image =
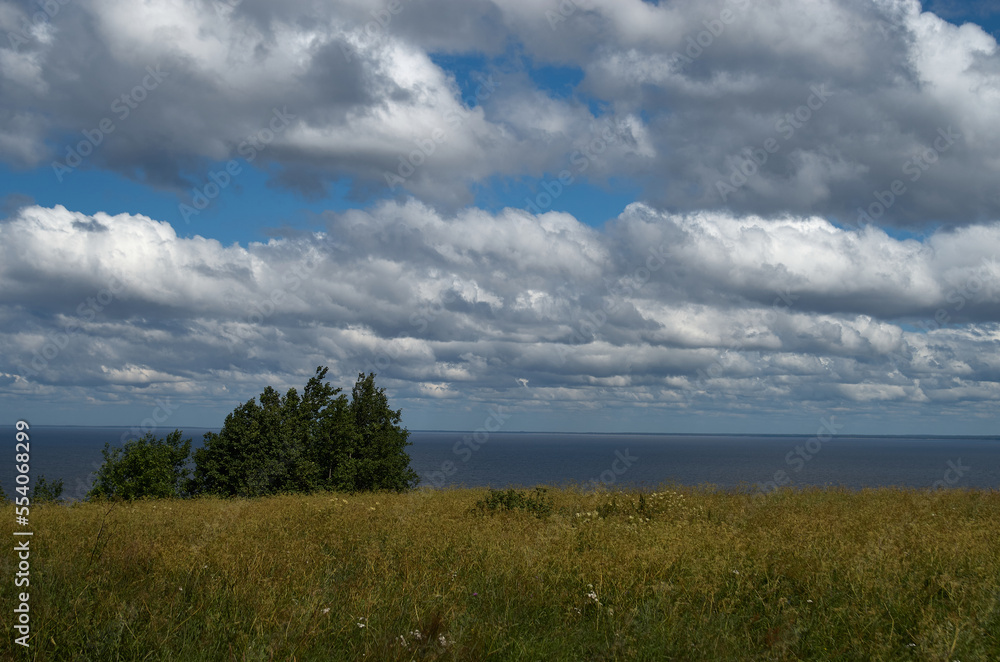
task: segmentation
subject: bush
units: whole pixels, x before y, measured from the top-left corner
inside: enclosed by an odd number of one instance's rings
[[[32,501],[35,503],[52,503],[61,502],[64,481],[61,479],[50,482],[43,475],[39,475],[32,492]]]
[[[479,514],[491,514],[504,511],[523,510],[534,514],[539,517],[547,516],[552,512],[553,504],[552,498],[548,496],[546,488],[536,487],[533,494],[511,489],[505,491],[490,489],[485,499],[477,501],[475,509]]]
[[[107,444],[102,452],[105,460],[98,472],[93,486],[87,496],[94,498],[118,498],[129,500],[144,498],[167,498],[183,496],[188,473],[187,462],[190,454],[191,438],[181,441],[181,430],[176,430],[163,438],[157,438],[150,432],[141,438],[128,441],[122,448],[114,448]]]

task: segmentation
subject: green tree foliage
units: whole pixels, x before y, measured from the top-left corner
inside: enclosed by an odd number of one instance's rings
[[[32,501],[36,503],[43,503],[47,502],[54,503],[62,501],[61,497],[64,489],[64,481],[61,479],[49,482],[43,475],[39,475],[32,492]]]
[[[301,406],[302,402],[294,388],[282,397],[269,385],[259,397],[260,402],[252,400],[242,404],[226,417],[222,430],[218,433],[205,433],[203,448],[194,451],[195,471],[192,487],[192,492],[249,497],[288,491],[309,490],[312,486],[310,480],[315,472],[306,456],[303,433],[309,422],[302,417]]]
[[[98,471],[94,484],[87,496],[99,498],[119,498],[129,500],[147,497],[154,498],[165,498],[183,496],[188,474],[187,464],[191,446],[191,439],[181,441],[181,430],[175,430],[163,438],[157,438],[150,432],[141,438],[128,441],[123,447],[112,447],[106,443],[103,451],[104,463]]]
[[[384,390],[375,386],[373,373],[368,375],[360,374],[353,389],[349,411],[354,427],[354,434],[349,440],[355,444],[345,450],[344,458],[345,468],[343,474],[346,484],[352,484],[354,490],[374,490],[383,489],[401,491],[415,487],[419,480],[418,476],[409,466],[409,457],[405,451],[408,441],[409,431],[399,426],[402,411],[390,409]]]
[[[405,452],[408,432],[399,426],[402,412],[390,410],[384,390],[374,387],[374,374],[360,375],[349,402],[341,390],[324,381],[328,368],[319,367],[300,395],[293,387],[283,397],[269,385],[257,399],[242,404],[228,415],[220,433],[206,433],[203,446],[194,453],[195,471],[190,486],[190,492],[247,497],[322,489],[352,491],[382,489],[404,490],[416,485],[418,477],[409,467],[409,457]]]

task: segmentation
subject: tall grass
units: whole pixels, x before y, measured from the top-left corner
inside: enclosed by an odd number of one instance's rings
[[[2,659],[67,660],[831,660],[999,660],[1000,651],[1000,493],[993,491],[820,490],[784,491],[762,497],[703,489],[674,488],[652,493],[588,493],[572,489],[550,489],[551,512],[475,507],[488,497],[486,490],[430,490],[401,494],[281,496],[257,500],[204,499],[38,506],[32,509],[31,648],[13,645],[15,634],[7,616],[0,651]],[[13,614],[15,553],[1,554],[3,614]]]

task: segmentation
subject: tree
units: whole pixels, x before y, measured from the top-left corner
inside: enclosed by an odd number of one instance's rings
[[[384,489],[401,491],[415,487],[419,481],[417,474],[409,467],[410,459],[404,448],[412,443],[408,441],[409,431],[399,426],[402,410],[391,410],[383,388],[377,388],[374,383],[375,373],[361,374],[352,390],[352,398],[349,409],[354,425],[353,447],[345,459],[346,465],[344,475],[353,477],[353,490],[371,490]]]
[[[327,373],[327,367],[318,367],[315,376],[310,379],[304,390],[301,406],[302,418],[310,422],[305,431],[305,446],[308,459],[316,469],[315,482],[317,487],[335,490],[354,490],[354,485],[347,470],[351,449],[356,446],[356,434],[347,397],[329,383],[323,381]]]
[[[403,490],[415,485],[419,479],[409,467],[409,457],[405,454],[408,432],[398,426],[402,412],[390,410],[384,390],[374,387],[374,375],[360,375],[349,402],[341,390],[324,381],[328,371],[327,367],[317,367],[315,375],[308,381],[301,396],[293,387],[283,397],[269,385],[259,397],[259,403],[253,399],[238,406],[226,419],[221,432],[205,434],[203,447],[194,453],[195,469],[190,492],[232,496],[252,497],[283,492],[307,492],[320,489],[353,491],[379,489]]]
[[[128,441],[121,447],[112,447],[108,443],[103,450],[104,463],[97,473],[94,484],[87,496],[93,498],[119,498],[129,500],[147,497],[152,498],[166,498],[183,496],[188,475],[187,462],[190,454],[191,438],[181,441],[181,430],[175,430],[163,438],[157,438],[150,432],[141,438]]]
[[[203,446],[194,453],[195,469],[190,491],[227,496],[251,497],[290,491],[308,491],[314,487],[318,468],[310,461],[307,445],[307,433],[311,422],[295,389],[290,389],[284,397],[269,385],[259,397],[260,405],[253,399],[242,404],[226,417],[222,431],[205,433]]]

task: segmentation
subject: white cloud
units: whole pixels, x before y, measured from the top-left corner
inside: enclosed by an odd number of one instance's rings
[[[901,226],[982,221],[999,217],[996,110],[1000,87],[1000,55],[994,38],[975,25],[953,26],[910,0],[866,4],[845,0],[754,4],[737,0],[654,5],[638,1],[578,3],[554,24],[547,3],[435,0],[420,6],[405,2],[392,14],[377,0],[319,5],[308,3],[135,2],[125,5],[107,0],[78,0],[29,32],[18,45],[0,44],[0,143],[8,163],[31,166],[66,158],[66,138],[95,128],[103,118],[116,120],[115,132],[85,161],[188,194],[207,161],[241,158],[240,142],[264,128],[274,108],[286,108],[296,119],[252,165],[276,165],[270,176],[283,185],[318,197],[332,181],[348,181],[355,197],[406,192],[454,210],[472,201],[472,187],[501,178],[536,177],[560,171],[587,136],[599,135],[607,118],[623,127],[621,139],[592,163],[585,176],[597,182],[616,176],[640,183],[646,200],[673,210],[729,208],[740,214],[821,214],[851,223],[898,179],[907,187],[876,220]],[[478,102],[463,98],[460,84],[431,57],[440,54],[484,56]],[[169,75],[128,118],[117,120],[109,106],[143,79],[145,66],[160,66]],[[577,67],[586,75],[572,96],[557,94],[529,76],[529,64]],[[747,183],[724,197],[718,189],[745,160],[744,149],[760,148],[770,138],[780,147]],[[801,125],[780,124],[807,104],[816,87],[826,90],[824,103]],[[25,17],[24,9],[3,1],[0,21],[15,26]],[[939,129],[960,137],[944,151],[932,152]],[[518,44],[525,57],[510,59],[504,44]],[[922,153],[935,161],[916,166],[909,161]]]
[[[376,369],[409,403],[441,398],[467,407],[481,401],[546,402],[590,408],[645,403],[679,411],[709,411],[734,397],[770,408],[892,401],[972,406],[1000,395],[1000,364],[993,360],[1000,338],[1000,269],[982,258],[1000,249],[1000,224],[938,233],[922,243],[868,230],[845,231],[816,218],[756,219],[706,213],[680,216],[633,204],[602,233],[558,212],[537,216],[510,209],[494,215],[474,208],[446,217],[412,200],[330,215],[327,233],[242,246],[177,236],[169,225],[141,216],[74,213],[63,208],[30,207],[0,224],[0,371],[11,376],[0,389],[10,397],[63,398],[91,387],[90,397],[111,402],[131,386],[228,411],[235,399],[253,396],[265,384],[294,385],[319,364],[346,380],[359,370]],[[941,309],[951,318],[941,329],[933,320]],[[966,294],[948,299],[964,281]]]

